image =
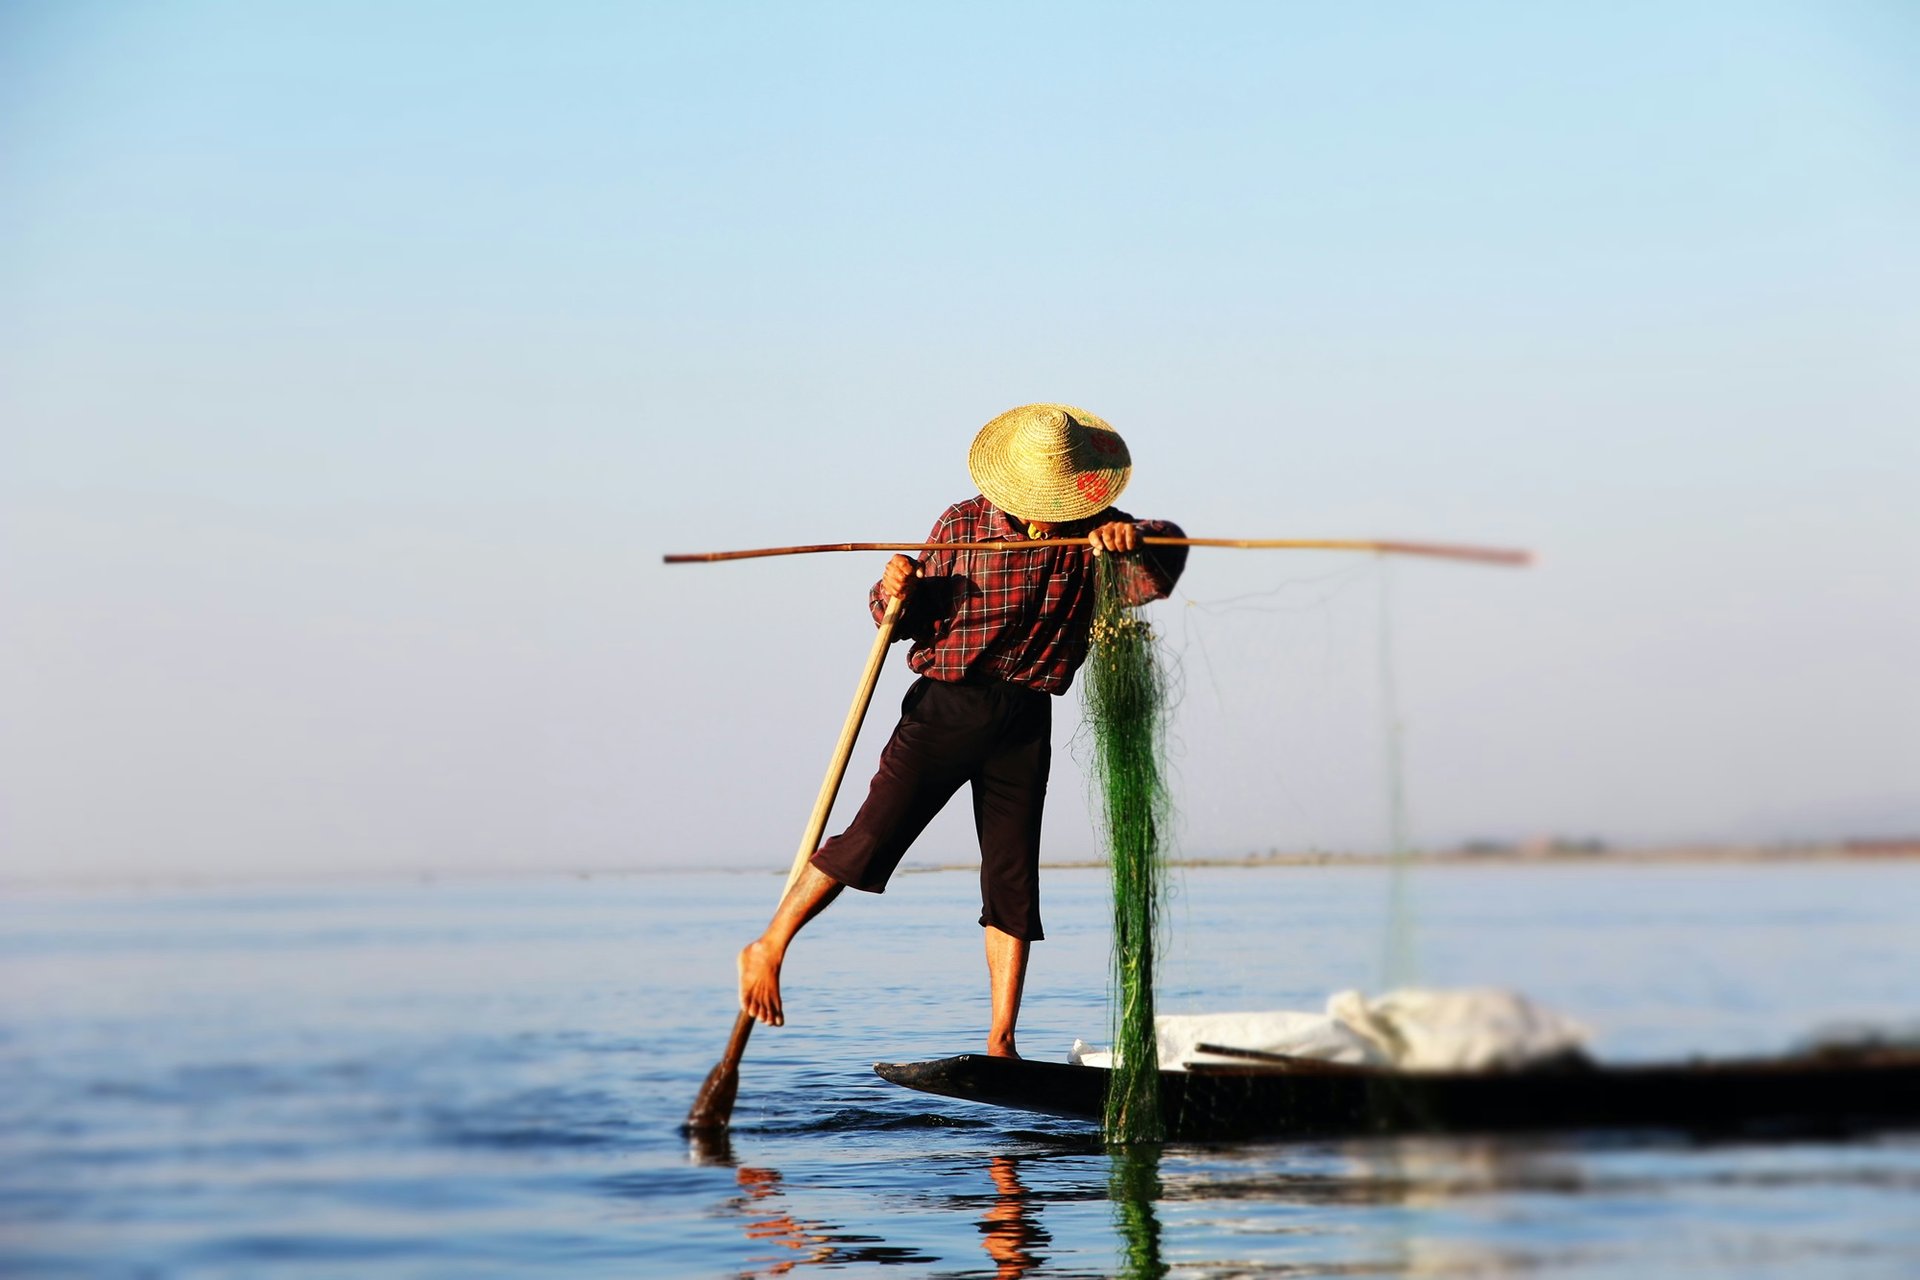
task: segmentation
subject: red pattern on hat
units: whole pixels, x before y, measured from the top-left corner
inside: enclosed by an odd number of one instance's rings
[[[1075,487],[1083,497],[1090,501],[1105,502],[1111,492],[1111,482],[1107,476],[1093,472],[1081,472],[1075,478]]]

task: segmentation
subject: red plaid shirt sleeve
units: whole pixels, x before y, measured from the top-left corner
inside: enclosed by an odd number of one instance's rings
[[[1133,517],[1110,508],[1089,519],[1062,527],[1053,538],[1033,541],[1033,550],[987,551],[929,550],[919,558],[920,570],[896,630],[913,641],[908,661],[914,671],[938,680],[959,681],[974,677],[996,678],[1054,694],[1065,692],[1087,654],[1094,603],[1094,557],[1084,537],[1095,525]],[[1028,541],[1024,527],[980,496],[947,508],[926,538],[930,542]],[[1128,597],[1135,605],[1167,596],[1184,567],[1186,548],[1153,547],[1128,557]],[[1164,521],[1139,521],[1143,536],[1182,536],[1179,527]],[[877,622],[885,609],[879,583],[869,593],[869,606]]]

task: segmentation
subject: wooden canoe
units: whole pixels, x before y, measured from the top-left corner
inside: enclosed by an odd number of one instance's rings
[[[1504,1133],[1538,1131],[1663,1130],[1726,1136],[1840,1136],[1882,1129],[1920,1126],[1920,1050],[1881,1050],[1847,1054],[1603,1067],[1578,1063],[1508,1072],[1407,1072],[1283,1058],[1161,1072],[1162,1111],[1169,1138],[1185,1140],[1431,1133]],[[968,1054],[930,1061],[874,1064],[880,1077],[910,1089],[987,1105],[1100,1122],[1108,1074],[1103,1068]]]

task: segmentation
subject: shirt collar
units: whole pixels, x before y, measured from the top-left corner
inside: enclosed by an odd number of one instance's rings
[[[989,500],[987,505],[991,515],[991,522],[1000,536],[998,540],[1026,540],[1025,524],[993,504]]]
[[[1104,508],[1092,516],[1070,522],[1061,523],[1051,537],[1042,541],[1057,542],[1082,539],[1102,520],[1110,517],[1111,508]],[[1012,540],[1027,541],[1026,525],[988,500],[986,504],[991,514],[991,520],[1001,534],[999,540]]]

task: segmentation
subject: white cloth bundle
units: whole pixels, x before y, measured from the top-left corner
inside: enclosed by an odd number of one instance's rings
[[[1583,1054],[1591,1033],[1584,1026],[1512,992],[1488,987],[1446,990],[1410,988],[1369,999],[1358,991],[1342,991],[1329,998],[1325,1014],[1285,1011],[1158,1016],[1155,1021],[1160,1068],[1174,1071],[1194,1062],[1224,1063],[1242,1060],[1202,1053],[1197,1046],[1205,1044],[1354,1065],[1388,1066],[1417,1071],[1512,1069]],[[1113,1053],[1075,1040],[1069,1061],[1080,1065],[1111,1066]]]
[[[1492,988],[1440,990],[1414,988],[1394,991],[1370,1000],[1358,991],[1344,991],[1329,998],[1327,1014],[1376,1046],[1394,1066],[1410,1070],[1481,1070],[1512,1069],[1583,1053],[1591,1032],[1578,1022],[1542,1007],[1513,992]]]

